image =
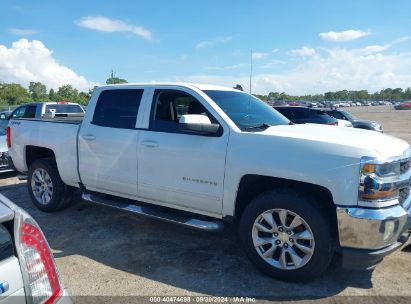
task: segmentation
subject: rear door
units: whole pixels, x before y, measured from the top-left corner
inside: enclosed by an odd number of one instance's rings
[[[133,88],[131,89],[126,87],[113,89],[103,90],[99,95],[94,109],[90,109],[90,115],[86,117],[80,130],[78,142],[79,146],[79,166],[80,176],[83,183],[88,189],[110,194],[128,197],[135,197],[137,193],[137,144],[139,132],[136,128],[137,117],[144,91],[142,88]]]
[[[155,89],[152,99],[151,108],[145,116],[149,116],[148,129],[142,129],[139,138],[138,153],[138,170],[139,196],[142,200],[158,202],[170,206],[192,211],[198,211],[211,214],[221,214],[226,153],[229,136],[229,129],[224,127],[223,122],[216,119],[216,115],[211,113],[212,110],[201,97],[186,89]],[[214,123],[219,123],[221,132],[211,135],[200,135],[180,130],[178,121],[182,114],[195,114],[206,115]]]

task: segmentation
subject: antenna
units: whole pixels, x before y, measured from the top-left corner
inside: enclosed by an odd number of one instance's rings
[[[252,81],[253,65],[253,51],[251,48],[250,55],[250,71],[249,88],[249,93],[251,97],[252,91]]]

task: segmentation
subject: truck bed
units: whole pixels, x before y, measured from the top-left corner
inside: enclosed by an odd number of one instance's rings
[[[84,116],[61,116],[63,117],[58,116],[51,118],[53,117],[49,117],[45,116],[46,117],[38,118],[24,118],[18,119],[16,120],[21,120],[40,121],[56,123],[61,123],[76,124],[80,124],[83,120]]]
[[[13,158],[13,162],[17,170],[23,172],[27,172],[28,168],[26,160],[26,149],[32,147],[42,147],[50,150],[54,153],[59,171],[62,179],[67,185],[73,186],[78,185],[79,179],[77,169],[77,133],[82,121],[82,117],[66,117],[22,119],[11,119],[9,123],[13,145],[16,150],[13,154],[19,156]]]

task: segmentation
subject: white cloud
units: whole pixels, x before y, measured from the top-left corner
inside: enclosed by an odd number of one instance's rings
[[[299,48],[301,49],[297,49],[291,50],[291,54],[303,57],[311,57],[316,55],[317,54],[315,50],[315,49],[304,46],[305,47]]]
[[[215,46],[215,45],[229,42],[234,38],[231,36],[227,36],[223,37],[218,37],[214,39],[210,40],[203,41],[197,44],[196,47],[198,49],[202,49]]]
[[[272,50],[272,53],[276,53],[280,50],[276,48]]]
[[[26,39],[21,39],[14,42],[10,48],[4,45],[0,45],[0,80],[7,82],[15,82],[27,86],[30,81],[38,81],[43,83],[49,88],[55,89],[64,84],[70,84],[74,87],[80,90],[87,90],[95,85],[95,83],[89,82],[84,76],[80,76],[71,69],[58,63],[54,58],[52,51],[47,48],[41,41],[35,40],[29,41]]]
[[[411,52],[390,52],[386,46],[368,46],[368,47],[352,49],[342,48],[325,49],[320,52],[316,52],[316,56],[305,57],[287,70],[280,73],[255,73],[253,77],[253,85],[252,92],[257,93],[267,93],[271,91],[284,92],[297,95],[310,94],[346,89],[356,90],[366,89],[372,92],[389,87],[399,87],[403,88],[410,87],[411,81]],[[197,75],[176,77],[176,81],[200,82],[232,86],[239,82],[248,91],[249,77],[246,73],[242,74],[238,73],[231,76],[211,75]]]
[[[180,56],[180,60],[183,61],[187,60],[189,57],[189,55],[187,54],[183,54]]]
[[[245,66],[249,66],[249,64],[234,64],[236,65],[220,66],[207,66],[203,68],[206,70],[217,70],[221,71],[226,70],[232,70],[240,68]]]
[[[9,32],[15,35],[22,36],[27,36],[32,35],[38,33],[38,31],[34,29],[29,29],[15,28],[11,28],[10,27]]]
[[[276,66],[286,64],[286,61],[280,60],[271,60],[271,61],[263,65],[257,67],[259,68],[268,69],[268,68],[272,68]]]
[[[107,17],[101,16],[88,16],[76,21],[75,20],[75,24],[82,27],[104,32],[110,32],[108,33],[119,32],[129,32],[148,40],[152,39],[152,33],[148,30],[140,26],[129,24],[121,20],[117,20],[111,19]]]
[[[255,60],[260,60],[265,58],[267,54],[266,53],[256,52],[252,52],[252,59]]]
[[[390,45],[388,44],[384,45],[372,45],[361,48],[356,50],[357,52],[361,54],[366,55],[383,52],[384,51],[390,48]]]
[[[332,31],[321,33],[318,35],[323,39],[329,41],[337,42],[341,42],[353,40],[354,40],[368,35],[372,33],[370,31],[352,30],[348,30],[339,32]]]
[[[400,37],[394,40],[392,43],[393,44],[401,43],[409,40],[411,38],[408,36],[403,36],[401,37]]]

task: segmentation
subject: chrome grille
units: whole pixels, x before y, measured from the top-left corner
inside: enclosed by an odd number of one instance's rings
[[[0,152],[0,169],[7,169],[9,166],[8,153],[6,152]]]
[[[400,174],[404,174],[404,173],[408,172],[408,171],[411,167],[411,160],[410,158],[408,159],[402,160],[400,163]]]
[[[410,193],[410,189],[411,188],[408,187],[400,189],[399,194],[399,203],[402,205],[406,200],[409,197]]]

